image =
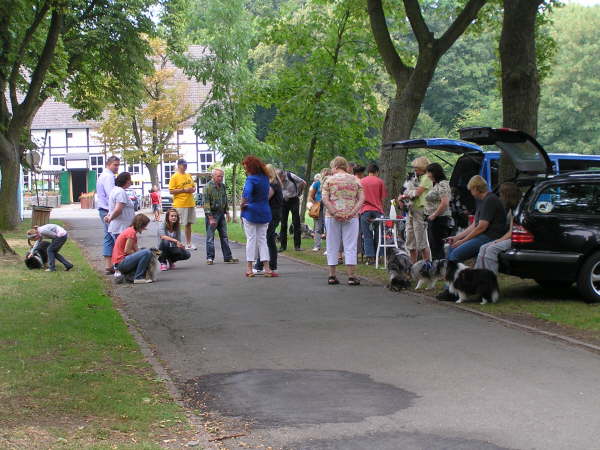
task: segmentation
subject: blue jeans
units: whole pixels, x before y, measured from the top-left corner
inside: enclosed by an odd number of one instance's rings
[[[58,253],[59,251],[67,240],[67,235],[63,236],[52,239],[51,244],[47,247],[48,263],[48,268],[54,271],[55,267],[55,260],[57,260],[63,264],[67,269],[73,265],[62,256]]]
[[[111,257],[114,245],[114,239],[112,234],[108,232],[108,224],[104,220],[105,216],[109,213],[106,209],[99,208],[98,210],[100,219],[103,225],[104,231],[103,247],[102,252],[104,257]]]
[[[377,211],[366,211],[360,215],[360,228],[363,240],[364,252],[365,256],[369,258],[375,257],[375,254],[379,231],[377,225],[372,222],[373,219],[382,217],[383,215]]]
[[[448,254],[448,260],[455,262],[462,262],[473,257],[477,256],[478,253],[481,246],[493,240],[485,235],[481,234],[474,238],[455,248],[451,248]]]
[[[136,279],[143,279],[149,264],[152,254],[149,249],[143,249],[127,256],[117,265],[117,269],[124,275],[135,272],[134,277]]]
[[[206,239],[207,259],[215,259],[215,249],[214,242],[215,234],[218,230],[220,239],[221,249],[225,260],[229,260],[232,259],[232,253],[229,245],[227,231],[227,225],[225,215],[224,213],[217,213],[212,215],[218,224],[213,229],[209,224],[208,218],[205,219],[206,229]]]

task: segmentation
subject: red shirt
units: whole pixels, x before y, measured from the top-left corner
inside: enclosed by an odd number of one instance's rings
[[[370,175],[360,180],[361,185],[363,186],[364,196],[365,198],[364,203],[360,211],[361,214],[367,211],[376,211],[383,214],[383,199],[388,195],[384,185],[383,180],[376,176]]]
[[[150,195],[151,200],[151,204],[160,204],[160,196],[158,192],[151,192]]]
[[[133,227],[127,227],[124,231],[120,233],[114,245],[112,255],[112,261],[113,265],[120,263],[125,257],[125,248],[127,239],[132,239],[134,242],[134,244],[137,244],[137,233]]]

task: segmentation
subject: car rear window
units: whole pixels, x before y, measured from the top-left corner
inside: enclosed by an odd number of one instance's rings
[[[594,215],[600,213],[600,184],[566,183],[548,186],[544,190],[540,192],[534,203],[533,208],[536,212],[543,214],[563,214]]]

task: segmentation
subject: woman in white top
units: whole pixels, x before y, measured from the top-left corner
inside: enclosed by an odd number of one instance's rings
[[[115,240],[122,231],[131,226],[135,214],[134,205],[132,201],[125,190],[130,187],[132,183],[130,172],[123,172],[115,178],[115,186],[111,191],[109,197],[109,211],[104,220],[109,224],[108,231],[113,235]]]
[[[28,240],[31,246],[31,241],[37,241],[30,251],[30,253],[34,253],[44,238],[48,238],[52,241],[47,250],[48,258],[48,265],[47,272],[55,272],[55,260],[59,261],[65,266],[65,270],[68,271],[73,268],[73,265],[61,255],[58,252],[67,240],[68,234],[66,230],[58,225],[54,224],[48,224],[40,226],[36,226],[32,229],[28,230],[27,235]]]
[[[511,238],[513,222],[514,210],[522,197],[522,193],[516,183],[506,182],[500,185],[499,192],[500,199],[507,213],[507,217],[508,231],[502,236],[495,240],[485,244],[480,247],[475,266],[474,267],[480,269],[487,269],[497,273],[499,269],[498,255],[502,252],[511,248]]]

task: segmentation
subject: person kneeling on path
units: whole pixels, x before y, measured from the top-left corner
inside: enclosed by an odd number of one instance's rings
[[[48,258],[48,265],[47,272],[56,272],[55,261],[56,260],[60,261],[65,267],[65,271],[68,271],[73,268],[73,265],[61,255],[58,253],[59,251],[67,240],[68,234],[66,230],[58,225],[54,224],[48,224],[40,226],[36,226],[32,229],[28,230],[27,235],[28,241],[37,241],[30,251],[30,253],[34,253],[37,249],[44,238],[48,238],[52,241],[47,250]]]
[[[473,223],[460,233],[447,239],[451,247],[447,259],[454,262],[462,262],[477,256],[481,246],[497,239],[504,235],[507,229],[505,208],[499,198],[493,193],[489,191],[486,181],[480,175],[475,175],[469,180],[467,187],[471,194],[478,202]],[[451,301],[458,299],[446,289],[437,296],[438,300]]]
[[[161,272],[170,269],[174,269],[176,260],[177,261],[190,259],[191,253],[185,249],[185,245],[181,241],[180,216],[175,208],[169,208],[165,216],[165,221],[160,224],[158,229],[159,243],[159,249],[162,253],[159,257],[160,267]]]
[[[207,265],[212,265],[215,258],[215,249],[214,242],[215,234],[218,230],[221,247],[225,263],[236,263],[240,261],[232,257],[232,253],[229,244],[227,232],[227,222],[231,221],[228,204],[226,187],[223,182],[224,174],[224,170],[216,168],[212,173],[212,180],[208,182],[204,189],[204,208],[205,214],[206,236]]]
[[[121,232],[115,242],[112,258],[112,262],[121,275],[116,282],[122,282],[133,274],[133,284],[152,283],[151,279],[144,279],[152,256],[151,249],[139,249],[137,242],[137,234],[143,232],[149,224],[150,220],[145,214],[137,214],[134,218],[131,226]]]

